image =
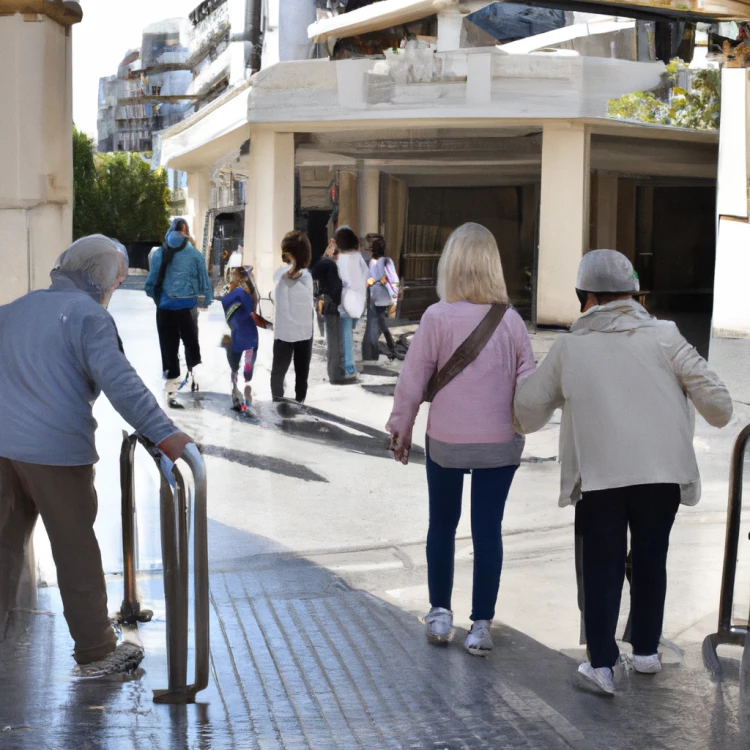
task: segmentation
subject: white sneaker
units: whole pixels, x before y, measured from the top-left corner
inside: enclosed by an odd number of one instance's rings
[[[465,647],[469,654],[477,656],[488,656],[494,647],[494,643],[490,631],[492,620],[477,620],[473,624],[465,640]]]
[[[609,668],[593,668],[590,662],[585,662],[579,666],[578,672],[585,680],[588,687],[594,686],[601,692],[610,696],[614,695],[615,691],[614,683],[613,679],[614,675],[613,670]]]
[[[453,613],[445,608],[433,607],[430,612],[424,619],[426,626],[426,633],[427,639],[430,643],[438,645],[444,645],[450,642],[453,632]]]
[[[75,668],[74,676],[88,678],[97,678],[115,674],[132,673],[144,658],[144,650],[135,644],[128,642],[119,643],[115,650],[103,659],[83,665],[79,665]]]
[[[637,672],[645,674],[655,674],[661,672],[662,666],[658,653],[647,656],[643,656],[633,655],[631,659],[633,667]]]
[[[181,383],[183,382],[181,378],[175,378],[166,380],[165,389],[166,399],[169,406],[173,408],[178,408],[183,409],[185,406],[178,401],[177,396]]]

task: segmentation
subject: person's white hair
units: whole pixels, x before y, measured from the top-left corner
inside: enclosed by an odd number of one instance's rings
[[[466,301],[477,304],[508,304],[508,296],[498,246],[492,233],[482,225],[475,223],[466,223],[455,230],[448,239],[441,255],[438,267],[437,291],[441,300],[448,302]]]
[[[102,296],[106,295],[115,285],[118,280],[123,280],[127,273],[128,262],[125,248],[118,242],[103,235],[91,235],[77,240],[59,256],[54,269],[63,273],[83,276],[86,281],[99,290]]]

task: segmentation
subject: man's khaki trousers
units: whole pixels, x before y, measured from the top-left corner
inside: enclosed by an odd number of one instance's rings
[[[63,467],[29,464],[0,458],[0,638],[5,627],[7,615],[18,606],[19,589],[28,565],[27,556],[38,514],[42,517],[51,543],[66,620],[75,644],[75,660],[82,665],[100,659],[115,650],[116,636],[108,619],[107,597],[100,550],[93,528],[97,513],[97,498],[94,486],[94,471],[92,466]]]

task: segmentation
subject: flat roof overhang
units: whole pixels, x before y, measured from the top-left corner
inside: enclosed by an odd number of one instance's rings
[[[0,0],[0,16],[19,14],[37,14],[46,16],[63,26],[68,27],[81,22],[83,17],[83,12],[79,3],[68,0]]]
[[[218,160],[232,151],[239,148],[250,136],[247,114],[251,83],[248,81],[227,93],[190,117],[166,131],[162,135],[161,166],[188,172],[193,172],[209,168]]]
[[[615,14],[647,21],[679,21],[750,20],[750,1],[746,0],[525,0],[525,5],[605,15]],[[317,44],[331,38],[344,38],[377,31],[424,18],[433,14],[453,10],[468,14],[493,3],[468,0],[382,0],[362,8],[317,21],[308,27],[308,38]]]

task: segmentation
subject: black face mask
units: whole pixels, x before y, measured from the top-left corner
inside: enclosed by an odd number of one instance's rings
[[[587,304],[589,292],[584,291],[576,288],[576,294],[579,300],[581,306],[579,311],[583,314],[586,303]]]

